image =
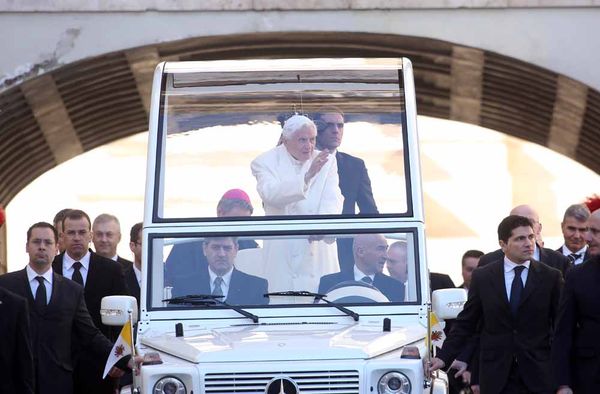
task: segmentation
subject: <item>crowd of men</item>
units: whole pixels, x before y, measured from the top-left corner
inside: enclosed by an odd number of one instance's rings
[[[139,300],[141,277],[141,222],[131,228],[130,248],[134,256],[134,263],[117,255],[116,250],[121,237],[120,223],[115,216],[104,214],[97,217],[93,223],[85,212],[75,209],[64,209],[55,216],[54,225],[46,222],[34,223],[27,231],[26,250],[30,260],[23,270],[0,275],[0,367],[0,393],[114,393],[130,376],[131,361],[125,359],[112,368],[106,379],[101,379],[105,364],[120,329],[103,325],[100,316],[101,297],[112,295],[134,295]],[[90,248],[90,242],[94,245],[94,252]]]
[[[593,393],[600,387],[600,345],[593,335],[600,331],[600,209],[591,212],[584,204],[576,204],[566,209],[561,226],[565,244],[556,250],[544,247],[541,223],[535,209],[527,205],[516,206],[498,225],[499,249],[486,254],[476,250],[465,251],[461,262],[463,282],[459,287],[469,291],[463,312],[449,325],[447,339],[428,368],[432,372],[443,367],[450,371],[454,393],[466,387],[484,393]],[[101,378],[105,363],[119,329],[101,324],[100,300],[108,295],[134,295],[139,300],[141,277],[142,223],[132,226],[129,245],[135,261],[128,261],[116,253],[121,234],[119,219],[106,213],[92,220],[84,211],[67,208],[56,215],[53,223],[35,222],[27,232],[28,265],[24,269],[0,276],[0,393],[114,393],[120,384],[126,384],[131,363],[126,360],[114,366],[106,380]],[[270,291],[300,289],[326,293],[341,283],[356,281],[379,290],[389,301],[404,302],[408,277],[407,241],[388,242],[382,234],[368,234],[334,238],[312,235],[306,240],[264,241],[265,277],[250,275],[234,267],[238,250],[259,247],[254,241],[225,237],[209,238],[193,243],[175,245],[165,263],[165,282],[181,294],[207,293],[222,297],[226,302],[260,305],[268,301],[262,295]],[[324,109],[312,118],[296,114],[285,121],[280,144],[252,160],[252,170],[267,215],[373,215],[378,213],[365,163],[359,158],[338,151],[343,139],[344,114],[336,109]],[[217,206],[217,217],[239,217],[252,215],[253,209],[247,194],[236,188],[225,193]],[[448,275],[431,272],[431,290],[456,287]]]
[[[431,372],[444,367],[448,370],[458,393],[463,382],[475,392],[488,393],[596,393],[600,384],[600,346],[594,335],[600,327],[600,208],[591,212],[585,204],[574,204],[565,211],[561,226],[564,244],[555,251],[544,247],[539,216],[532,207],[525,205],[515,207],[498,226],[498,237],[500,249],[479,257],[478,268],[472,269],[466,305],[456,320],[452,321],[446,340],[429,367]]]

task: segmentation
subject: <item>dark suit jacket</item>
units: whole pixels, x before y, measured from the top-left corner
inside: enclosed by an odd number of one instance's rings
[[[115,341],[120,332],[120,327],[110,327],[102,324],[100,313],[101,299],[106,296],[113,295],[129,295],[129,294],[124,278],[123,271],[120,264],[110,259],[98,255],[94,252],[91,252],[89,268],[84,290],[84,296],[87,308],[91,316],[94,323],[110,340]],[[52,266],[55,273],[62,275],[63,271],[63,262],[64,252],[55,258]]]
[[[356,214],[356,204],[359,209],[359,214],[377,214],[378,210],[373,196],[370,179],[364,161],[358,158],[342,152],[337,151],[336,156],[339,180],[339,186],[344,199],[342,214]]]
[[[589,248],[587,248],[585,253],[584,254],[582,262],[584,262],[593,257],[589,254]],[[568,259],[567,257],[563,255],[562,250],[562,244],[557,250],[556,248],[556,252]],[[572,266],[572,265],[569,260],[569,265]]]
[[[114,342],[120,333],[121,327],[113,327],[102,325],[100,312],[101,300],[104,296],[114,295],[130,295],[125,283],[123,271],[119,263],[91,252],[89,268],[84,290],[85,303],[95,325],[110,341]],[[112,393],[116,382],[109,377],[101,379],[106,360],[90,355],[86,352],[82,352],[78,357],[75,375],[75,390],[89,394],[104,394]],[[53,268],[55,273],[62,275],[62,268],[64,252],[56,257],[53,263]],[[74,351],[78,354],[82,347],[77,337],[74,343]]]
[[[138,310],[141,309],[140,300],[140,289],[134,269],[133,264],[124,272],[126,285],[128,289],[129,295],[130,295],[136,298],[138,306]]]
[[[0,394],[9,394],[18,393],[33,394],[35,385],[33,356],[29,333],[30,329],[28,305],[25,298],[5,289],[0,286]]]
[[[454,322],[451,331],[438,355],[448,366],[461,351],[463,347],[476,332],[480,322],[479,357],[480,374],[479,381],[482,393],[499,393],[506,383],[514,360],[517,360],[519,373],[524,383],[530,391],[537,392],[551,391],[556,388],[551,373],[550,352],[551,334],[556,316],[562,283],[562,278],[560,272],[536,261],[532,260],[517,316],[513,317],[510,309],[505,287],[503,260],[498,260],[473,272],[468,298],[463,310]]]
[[[340,189],[344,198],[342,214],[351,215],[356,214],[356,207],[358,204],[359,214],[377,214],[378,210],[373,196],[370,179],[365,164],[363,160],[343,152],[336,151],[336,156]],[[341,271],[351,271],[354,265],[353,248],[353,238],[338,238],[337,242],[338,256]]]
[[[386,275],[379,273],[374,275],[373,286],[380,290],[390,301],[397,302],[404,302],[405,292],[404,284]],[[340,283],[348,281],[354,281],[354,271],[343,271],[327,275],[321,277],[318,290],[318,293],[322,294],[326,294],[331,288]]]
[[[29,304],[29,313],[31,325],[31,335],[38,389],[38,394],[73,393],[73,376],[72,341],[76,339],[81,347],[87,352],[91,352],[93,356],[105,362],[112,348],[112,344],[95,326],[86,307],[83,294],[83,288],[74,282],[54,273],[51,297],[47,306],[42,312],[36,308],[28,281],[26,269],[0,276],[0,285],[26,298]]]
[[[564,278],[570,266],[569,259],[560,253],[548,248],[541,248],[538,246],[540,257],[539,261],[562,272]],[[478,267],[482,267],[490,263],[504,258],[504,254],[501,249],[486,254],[479,259]]]
[[[268,291],[268,284],[267,280],[251,275],[245,273],[234,268],[232,274],[229,286],[227,297],[224,301],[233,305],[265,305],[269,300],[264,296]],[[178,296],[196,294],[211,294],[210,279],[207,265],[202,270],[185,278],[182,278],[179,284],[173,288],[173,295]]]
[[[552,349],[554,370],[559,385],[569,385],[577,393],[591,394],[598,392],[600,385],[600,343],[597,339],[600,327],[600,255],[572,268],[568,274],[559,307],[558,320]]]
[[[123,272],[125,272],[130,268],[132,267],[133,263],[132,261],[125,259],[120,256],[117,256],[117,261],[121,266],[123,270]]]
[[[444,274],[440,273],[430,272],[430,287],[432,292],[439,289],[456,288],[452,280],[449,275]]]
[[[174,245],[165,263],[165,279],[166,283],[172,286],[177,287],[179,279],[184,279],[192,273],[198,273],[207,267],[207,260],[203,253],[202,245],[203,241],[197,241],[179,244]],[[239,250],[254,248],[258,248],[258,244],[253,240],[238,240],[238,244]]]

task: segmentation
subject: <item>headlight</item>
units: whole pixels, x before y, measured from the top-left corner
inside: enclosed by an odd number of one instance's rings
[[[181,380],[177,378],[173,377],[164,377],[157,381],[155,385],[154,384],[153,394],[188,394],[185,386]]]
[[[395,371],[384,374],[379,380],[378,385],[378,394],[409,394],[411,391],[411,386],[410,381],[407,376],[400,372]]]

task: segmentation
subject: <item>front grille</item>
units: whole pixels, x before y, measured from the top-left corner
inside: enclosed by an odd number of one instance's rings
[[[283,375],[288,377],[295,381],[301,393],[322,394],[359,394],[359,375],[358,371],[352,370],[342,370],[340,371],[285,371],[263,372],[225,373],[209,373],[205,375],[205,393],[264,393],[266,385],[276,376]]]

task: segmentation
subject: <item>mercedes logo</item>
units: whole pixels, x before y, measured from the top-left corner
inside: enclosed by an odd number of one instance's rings
[[[276,376],[268,383],[265,390],[265,394],[299,394],[300,392],[297,384],[293,380],[286,376]]]

